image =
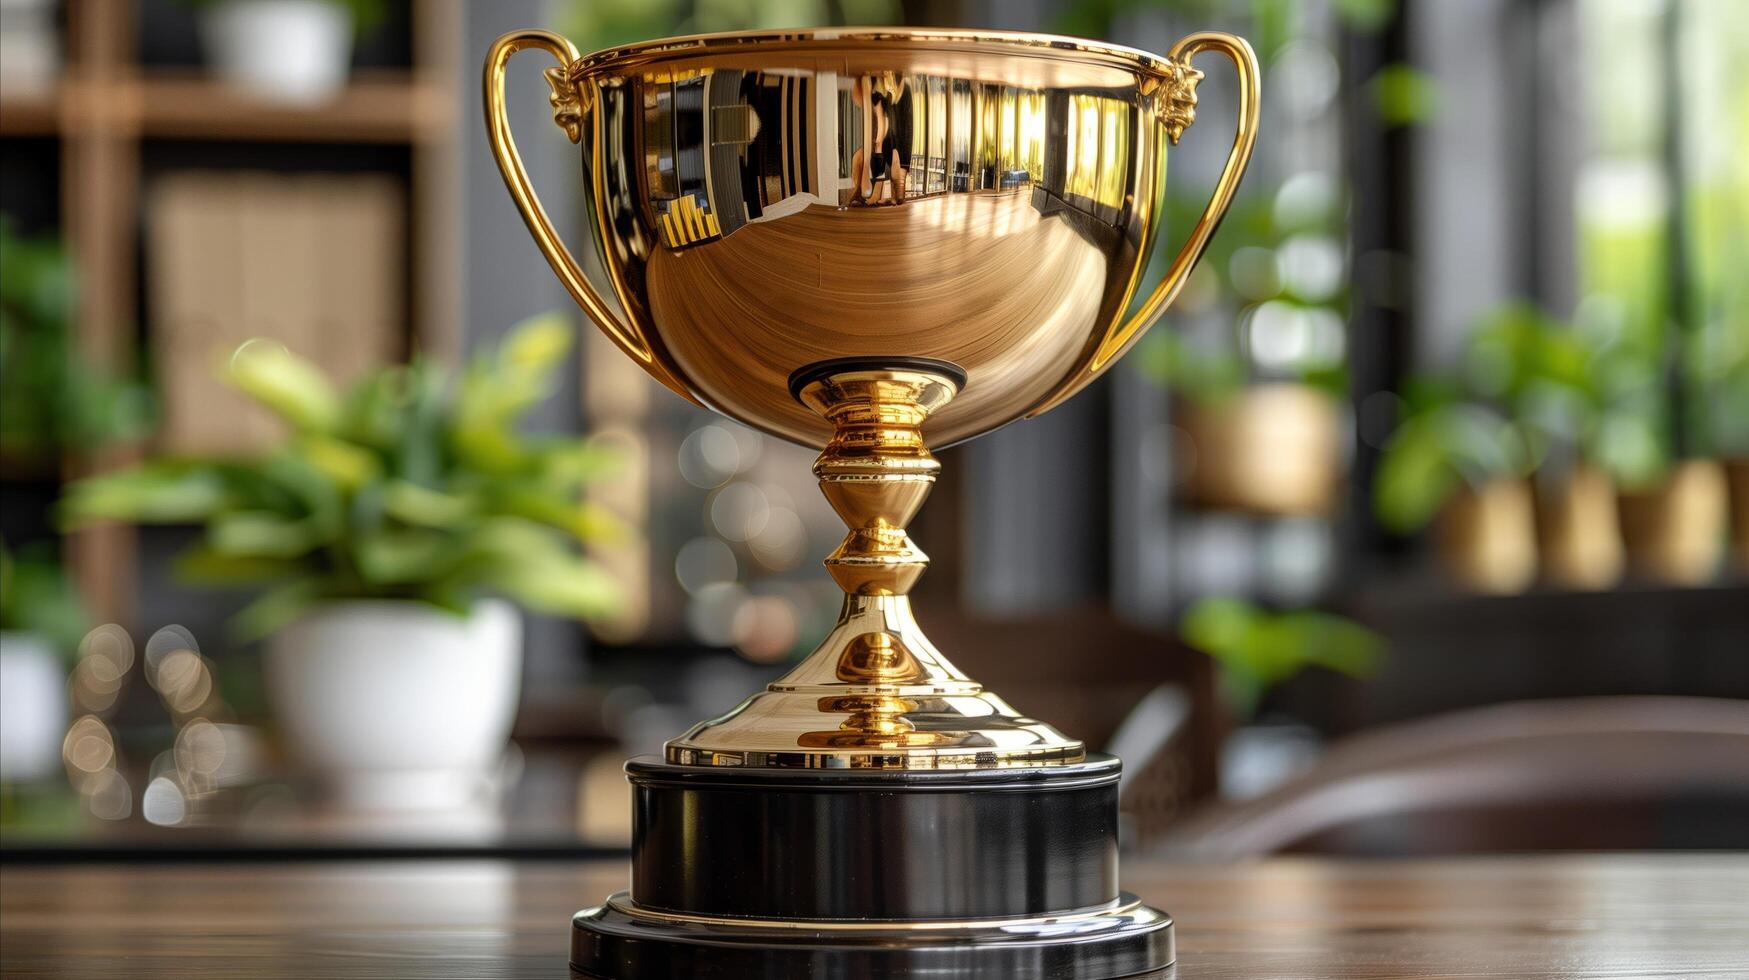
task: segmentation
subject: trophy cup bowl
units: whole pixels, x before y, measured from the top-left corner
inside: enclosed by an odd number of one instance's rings
[[[632,889],[576,916],[572,966],[585,976],[904,976],[942,970],[973,977],[1103,978],[1144,974],[1172,963],[1171,920],[1116,890],[1116,762],[1015,709],[954,667],[921,633],[906,596],[928,561],[904,531],[936,479],[935,449],[1044,412],[1087,385],[1132,345],[1176,297],[1226,210],[1253,149],[1258,119],[1258,64],[1244,40],[1214,31],[1186,36],[1164,57],[1097,42],[1041,35],[881,28],[734,33],[658,40],[583,56],[562,36],[534,29],[504,35],[487,55],[484,83],[487,136],[511,194],[546,259],[582,308],[626,355],[678,395],[760,430],[820,450],[814,473],[849,533],[825,564],[846,595],[837,628],[796,668],[725,716],[703,722],[666,745],[663,758],[628,763],[635,798]],[[515,52],[545,50],[554,120],[580,150],[600,286],[557,235],[519,160],[505,112],[504,69]],[[1239,74],[1238,127],[1207,207],[1156,284],[1144,282],[1163,219],[1166,154],[1195,119],[1198,53],[1224,54]]]

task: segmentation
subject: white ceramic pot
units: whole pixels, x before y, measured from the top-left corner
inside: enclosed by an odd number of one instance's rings
[[[505,752],[517,705],[522,654],[520,613],[503,600],[481,600],[465,619],[417,602],[367,600],[328,603],[278,632],[268,643],[265,666],[270,698],[286,743],[296,762],[329,791],[334,803],[352,810],[437,810],[471,806],[487,798]]]
[[[60,771],[61,745],[68,728],[67,671],[46,638],[29,632],[0,632],[0,783],[38,780]]]
[[[328,99],[344,87],[349,73],[354,31],[352,13],[342,5],[324,0],[226,0],[203,12],[200,26],[208,58],[219,78],[264,98],[297,103],[318,103]]]

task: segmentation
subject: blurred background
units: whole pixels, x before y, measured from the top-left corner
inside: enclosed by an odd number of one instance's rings
[[[1053,413],[941,454],[943,478],[911,532],[934,562],[914,594],[922,623],[946,654],[1020,707],[1123,757],[1129,846],[1200,854],[1749,846],[1749,221],[1749,5],[1726,0],[695,0],[0,0],[0,533],[5,545],[0,834],[8,858],[122,853],[571,853],[624,848],[631,815],[619,765],[764,685],[826,634],[840,595],[817,564],[843,535],[808,471],[812,457],[666,394],[582,321],[509,203],[482,136],[478,60],[502,31],[548,25],[586,50],[675,33],[834,24],[906,24],[1069,33],[1160,51],[1192,29],[1231,29],[1252,41],[1265,67],[1262,135],[1241,195],[1188,288],[1146,342],[1097,384]],[[552,126],[538,57],[511,63],[510,104],[533,181],[574,244],[588,236],[573,147]],[[1172,154],[1168,256],[1202,207],[1227,151],[1234,83],[1211,63],[1196,125]]]

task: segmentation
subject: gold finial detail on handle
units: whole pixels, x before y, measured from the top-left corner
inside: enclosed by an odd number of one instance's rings
[[[1162,118],[1166,134],[1172,145],[1177,145],[1186,129],[1195,122],[1198,99],[1196,90],[1205,73],[1195,68],[1186,61],[1174,63],[1172,76],[1160,97]]]
[[[545,68],[543,74],[552,90],[548,100],[552,108],[554,121],[565,133],[572,144],[581,142],[584,111],[582,83],[571,80],[569,66]]]

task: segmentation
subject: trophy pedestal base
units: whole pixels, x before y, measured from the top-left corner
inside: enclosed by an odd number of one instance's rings
[[[1104,980],[1156,976],[1175,961],[1171,919],[1117,889],[1117,759],[1091,755],[1085,763],[1027,768],[947,770],[832,770],[715,768],[637,759],[626,767],[635,791],[632,889],[574,917],[571,962],[578,975],[598,980],[884,980],[928,976],[973,980]]]
[[[702,922],[634,909],[623,892],[599,908],[580,913],[573,921],[573,975],[591,980],[643,980],[647,978],[698,980],[914,980],[923,976],[967,980],[1104,980],[1163,977],[1174,956],[1171,919],[1125,895],[1126,908],[1102,914],[1075,915],[1021,923],[837,923],[792,921]],[[1133,968],[1144,963],[1166,964],[1137,972]]]

